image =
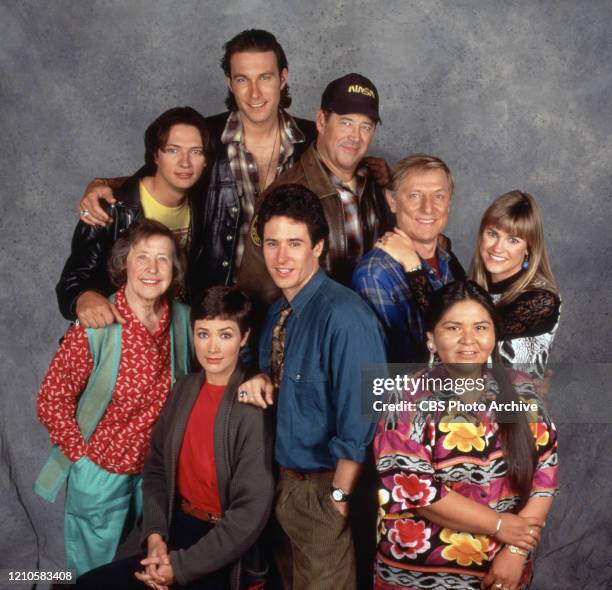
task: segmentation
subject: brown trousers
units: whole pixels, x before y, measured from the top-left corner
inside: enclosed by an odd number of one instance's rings
[[[356,567],[352,535],[347,519],[341,515],[333,505],[330,495],[332,475],[306,474],[303,479],[298,479],[282,471],[277,488],[277,496],[275,512],[277,522],[282,530],[276,537],[274,547],[275,560],[285,590],[356,590]]]

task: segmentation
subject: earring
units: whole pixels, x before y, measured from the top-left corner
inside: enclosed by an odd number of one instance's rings
[[[525,259],[522,264],[522,268],[526,270],[529,268],[529,262],[528,257],[526,254]]]
[[[433,344],[429,341],[427,341],[426,345],[429,352],[428,367],[429,369],[433,368],[436,363],[436,353],[435,353]]]

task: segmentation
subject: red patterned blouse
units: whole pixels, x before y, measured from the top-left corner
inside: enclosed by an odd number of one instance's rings
[[[37,415],[49,432],[52,443],[57,444],[65,455],[74,462],[84,455],[107,471],[122,474],[135,474],[142,470],[144,459],[149,447],[151,432],[165,402],[171,386],[170,339],[169,331],[170,311],[166,300],[158,329],[152,335],[137,318],[129,307],[122,287],[117,294],[115,304],[127,322],[122,326],[121,355],[118,374],[111,400],[96,429],[86,444],[75,419],[78,399],[87,384],[93,365],[85,329],[79,326],[70,326],[51,362],[38,394]]]

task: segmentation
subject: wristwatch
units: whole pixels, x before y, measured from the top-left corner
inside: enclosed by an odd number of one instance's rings
[[[338,502],[345,502],[349,500],[350,496],[350,495],[344,492],[341,488],[333,487],[332,486],[331,492],[331,496],[333,501]]]

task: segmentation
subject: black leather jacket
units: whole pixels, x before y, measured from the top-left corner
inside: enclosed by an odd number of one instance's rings
[[[206,271],[199,278],[198,288],[202,289],[210,285],[231,284],[235,273],[234,265],[236,243],[238,239],[241,222],[241,204],[235,181],[229,165],[226,145],[220,142],[230,112],[226,112],[207,118],[207,123],[215,141],[216,160],[211,170],[204,214],[204,222],[205,232],[201,257],[197,265]],[[293,118],[305,137],[305,142],[294,144],[294,163],[298,160],[316,136],[316,125],[311,121],[294,117]]]
[[[76,300],[84,292],[90,290],[108,296],[116,291],[107,271],[107,264],[113,244],[130,225],[143,216],[140,203],[139,180],[147,174],[144,166],[120,186],[114,193],[117,203],[110,207],[111,223],[108,227],[91,226],[79,221],[73,234],[71,250],[55,290],[61,314],[67,319],[73,322],[76,318]],[[201,253],[202,235],[202,197],[204,193],[201,181],[188,195],[191,217],[191,243],[188,263],[187,298],[197,288],[195,279],[199,276],[198,262]]]

